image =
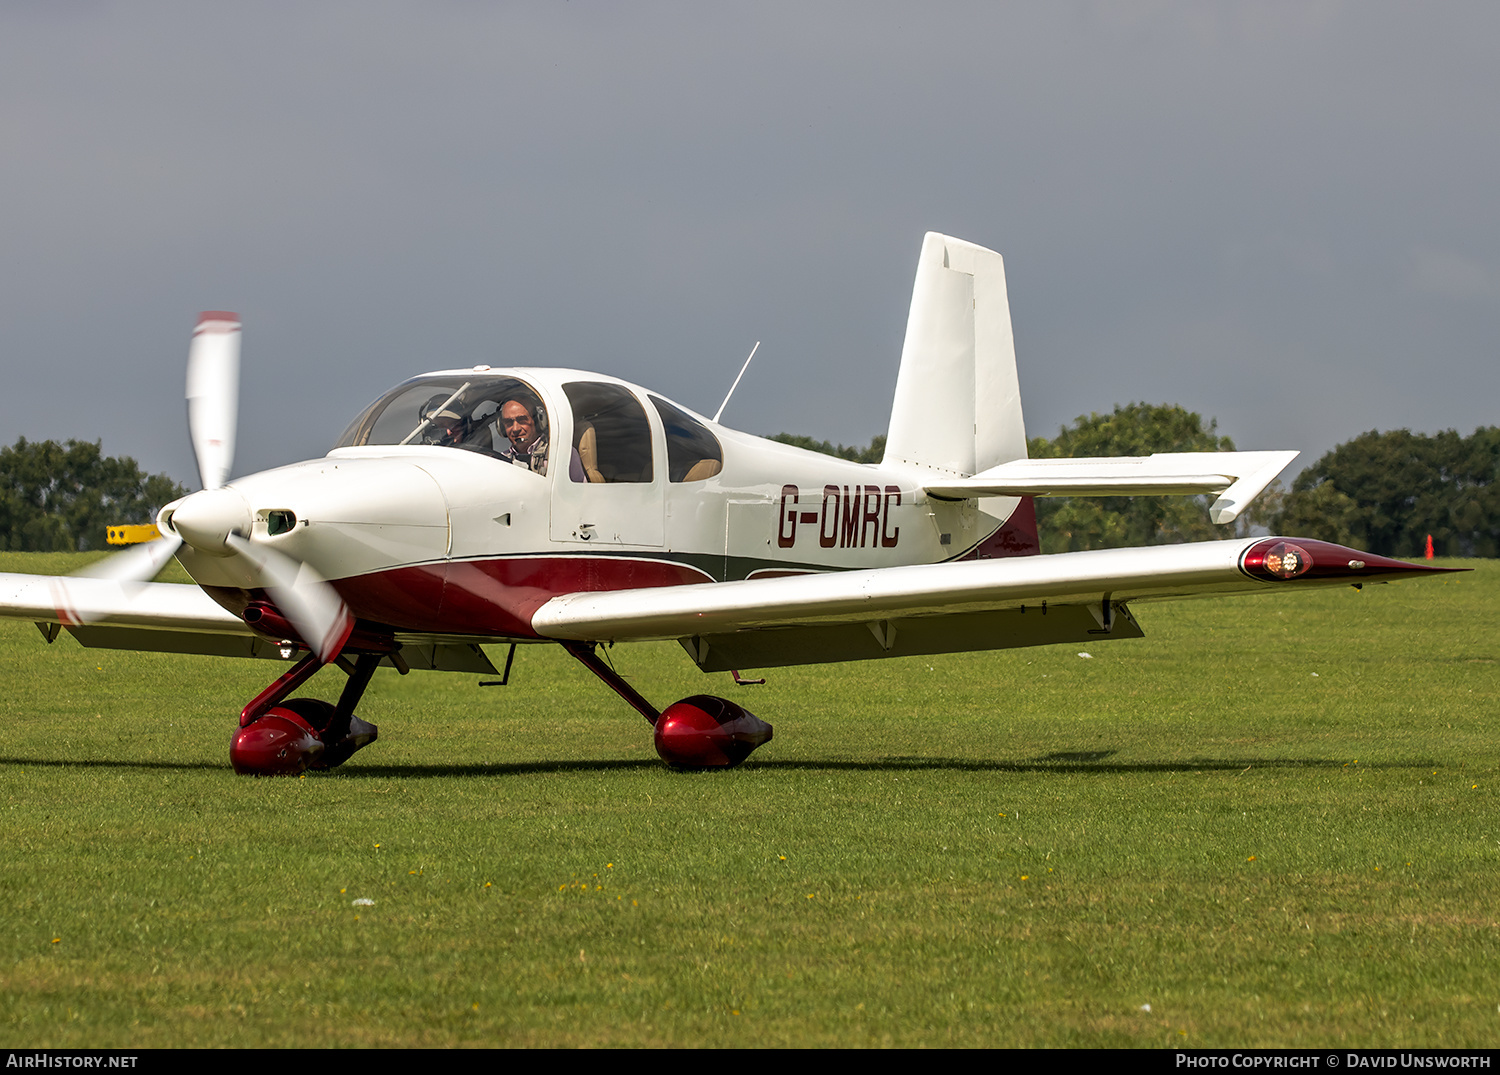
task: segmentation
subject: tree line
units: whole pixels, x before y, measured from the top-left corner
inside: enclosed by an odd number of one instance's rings
[[[160,507],[187,493],[187,489],[164,474],[146,475],[130,457],[105,457],[100,443],[69,440],[62,444],[52,440],[31,442],[22,437],[12,446],[0,447],[0,549],[18,551],[82,551],[105,548],[107,528],[114,524],[151,522]]]
[[[1049,552],[1199,541],[1249,534],[1253,529],[1326,540],[1389,556],[1421,556],[1429,534],[1439,556],[1500,557],[1500,427],[1482,427],[1466,438],[1451,430],[1429,435],[1402,430],[1364,433],[1334,448],[1296,477],[1289,490],[1274,482],[1233,525],[1217,526],[1208,521],[1209,497],[1040,498],[1036,503],[1043,550]],[[109,525],[151,521],[160,507],[188,491],[165,474],[147,475],[131,457],[104,457],[100,442],[20,440],[0,450],[0,549],[30,551],[102,549]],[[1156,452],[1234,451],[1232,439],[1218,434],[1216,423],[1176,405],[1131,403],[1104,414],[1081,416],[1052,438],[1036,437],[1027,442],[1031,458],[1146,455]],[[771,439],[857,462],[880,462],[886,437],[876,436],[868,446],[848,446],[782,432]]]
[[[1500,427],[1481,427],[1466,438],[1451,430],[1428,436],[1404,430],[1367,432],[1336,447],[1299,475],[1277,505],[1276,530],[1356,546],[1382,555],[1409,556],[1422,554],[1428,534],[1438,555],[1495,558],[1500,551]]]
[[[766,438],[771,440],[842,459],[863,463],[879,463],[883,457],[887,437],[883,435],[875,436],[867,447],[836,445],[827,441],[819,441],[809,436],[789,434],[783,432]]]
[[[1387,556],[1422,556],[1429,534],[1438,556],[1500,557],[1500,427],[1482,427],[1466,438],[1451,430],[1429,435],[1404,430],[1367,432],[1334,448],[1298,475],[1288,490],[1278,479],[1232,525],[1214,525],[1207,516],[1211,497],[1040,498],[1035,503],[1044,553],[1213,540],[1264,531],[1326,540]],[[1082,415],[1052,438],[1032,437],[1027,444],[1031,458],[1149,455],[1157,452],[1234,451],[1232,439],[1217,432],[1217,424],[1177,405],[1130,403],[1105,414]],[[807,437],[783,434],[771,438],[858,462],[879,462],[886,438],[878,436],[868,448],[836,446]]]

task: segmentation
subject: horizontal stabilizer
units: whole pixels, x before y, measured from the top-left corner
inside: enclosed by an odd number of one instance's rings
[[[1293,451],[1262,451],[1258,452],[1164,453],[1143,457],[1097,457],[1013,460],[967,478],[943,478],[924,484],[929,496],[958,500],[992,496],[1118,496],[1219,494],[1210,509],[1211,521],[1218,524],[1233,522],[1250,502],[1300,453]]]

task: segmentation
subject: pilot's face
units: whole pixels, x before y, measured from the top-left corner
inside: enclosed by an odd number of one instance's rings
[[[508,401],[502,406],[500,414],[503,430],[515,449],[524,450],[535,440],[537,433],[533,417],[524,405],[516,401]]]
[[[441,445],[454,445],[462,440],[465,432],[463,419],[459,416],[448,412],[429,415],[430,426],[425,440],[429,443]]]

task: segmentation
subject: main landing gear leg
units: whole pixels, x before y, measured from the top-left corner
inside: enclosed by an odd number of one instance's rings
[[[659,756],[670,766],[681,769],[726,768],[737,765],[759,746],[772,739],[773,727],[731,701],[713,696],[697,695],[675,702],[660,713],[597,654],[597,643],[561,642],[566,650],[628,702],[654,726],[654,743]]]
[[[377,727],[356,717],[353,712],[381,659],[381,654],[359,654],[351,669],[343,658],[339,659],[350,675],[337,705],[310,698],[287,698],[322,666],[316,654],[306,656],[247,705],[240,716],[240,727],[231,739],[230,756],[235,772],[247,775],[294,775],[308,769],[329,769],[347,760],[353,753],[377,738]]]

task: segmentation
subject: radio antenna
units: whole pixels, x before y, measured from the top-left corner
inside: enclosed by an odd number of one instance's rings
[[[716,424],[743,376],[760,345],[760,341],[757,341],[734,381],[729,391],[712,419]]]

